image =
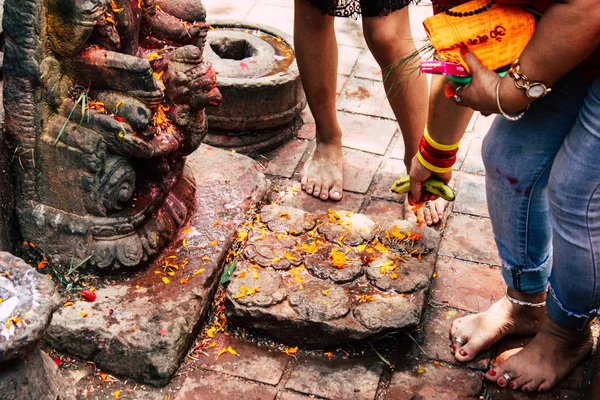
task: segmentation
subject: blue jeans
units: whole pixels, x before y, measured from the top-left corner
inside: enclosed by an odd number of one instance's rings
[[[512,122],[498,116],[483,142],[483,158],[486,169],[486,185],[488,204],[494,235],[503,265],[502,276],[508,287],[526,293],[544,292],[548,287],[547,310],[551,319],[563,327],[582,330],[598,313],[600,301],[600,76],[591,83],[583,81],[575,72],[556,82],[549,96],[534,102],[521,120]]]

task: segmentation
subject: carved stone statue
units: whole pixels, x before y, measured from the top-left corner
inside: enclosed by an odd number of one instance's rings
[[[215,75],[210,65],[203,62],[203,50],[208,28],[201,0],[6,0],[4,19],[6,50],[4,63],[6,131],[15,149],[13,169],[16,176],[16,206],[21,235],[47,253],[64,262],[89,258],[89,263],[99,268],[114,269],[134,267],[158,253],[186,221],[194,198],[195,182],[185,167],[185,157],[199,147],[206,133],[204,107],[219,104],[221,96],[215,85]]]

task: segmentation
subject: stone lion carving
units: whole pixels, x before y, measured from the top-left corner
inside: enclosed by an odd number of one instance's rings
[[[89,258],[89,262],[99,268],[117,269],[136,266],[159,252],[185,222],[193,205],[195,182],[185,167],[185,156],[197,149],[206,133],[204,107],[218,104],[221,98],[212,67],[202,61],[207,29],[204,6],[197,0],[6,0],[4,18],[6,49],[4,65],[6,130],[15,147],[16,203],[18,220],[23,237],[62,261]]]

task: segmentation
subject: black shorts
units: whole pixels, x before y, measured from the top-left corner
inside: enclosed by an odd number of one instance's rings
[[[385,16],[396,10],[402,9],[410,4],[416,4],[420,0],[307,0],[314,6],[319,9],[325,14],[333,16],[357,18],[361,15],[365,17]]]

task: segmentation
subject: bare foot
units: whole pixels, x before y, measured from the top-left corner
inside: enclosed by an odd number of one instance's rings
[[[426,202],[420,207],[410,204],[407,195],[404,204],[404,219],[417,223],[423,221],[429,226],[436,224],[442,219],[448,203],[445,199],[440,198]]]
[[[343,179],[342,162],[342,148],[341,143],[335,143],[317,142],[317,146],[305,165],[301,182],[301,187],[307,193],[324,200],[330,199],[336,201],[341,200],[342,196]]]
[[[571,329],[562,328],[546,316],[541,322],[539,331],[532,341],[519,352],[486,373],[485,378],[496,383],[503,388],[508,384],[512,389],[521,389],[525,392],[544,392],[548,391],[570,374],[576,367],[591,351],[593,344],[593,340],[589,328],[579,331]],[[505,373],[511,378],[510,384],[506,380]]]
[[[517,305],[510,302],[505,296],[492,305],[486,312],[465,316],[454,321],[451,328],[452,349],[457,360],[461,362],[466,362],[472,360],[482,351],[487,349],[507,335],[535,335],[538,331],[540,320],[546,312],[545,308],[537,308]],[[545,293],[533,295],[538,297],[531,299],[526,297],[521,299],[531,302],[543,301]],[[456,337],[465,342],[461,345],[457,342]]]

